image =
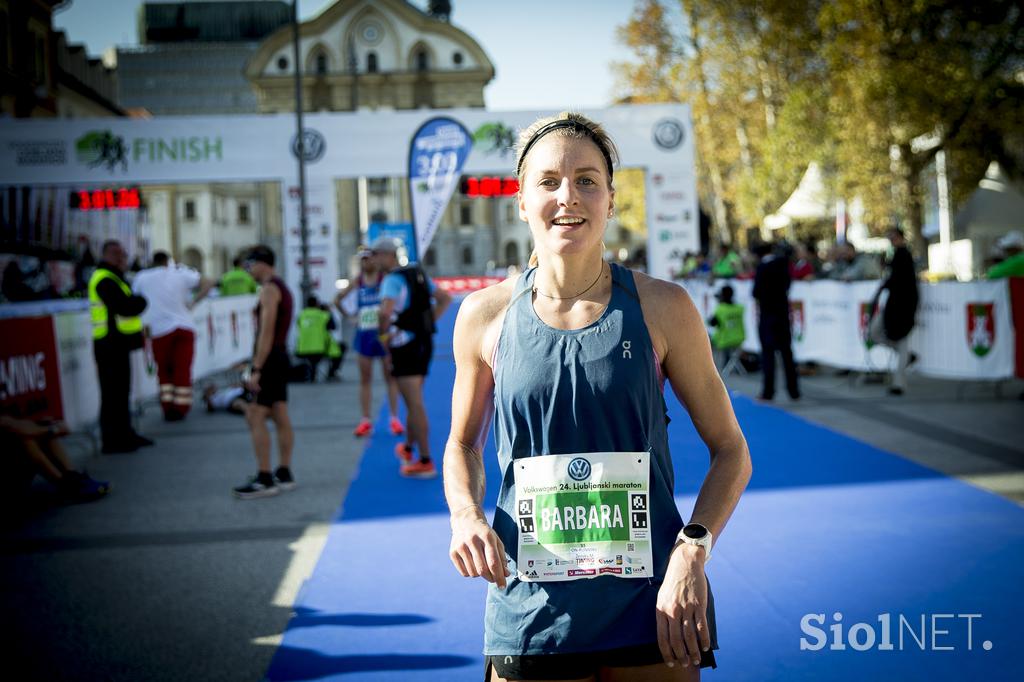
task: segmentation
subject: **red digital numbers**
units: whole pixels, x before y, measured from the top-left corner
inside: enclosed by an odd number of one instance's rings
[[[519,191],[519,184],[517,178],[484,177],[478,178],[468,177],[463,179],[460,189],[462,194],[471,197],[513,196]]]
[[[86,190],[73,191],[70,195],[70,207],[75,210],[86,211],[105,211],[114,210],[137,209],[141,207],[140,191],[138,187],[125,187],[121,188]]]

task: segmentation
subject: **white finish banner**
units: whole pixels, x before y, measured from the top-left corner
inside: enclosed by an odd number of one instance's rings
[[[923,375],[943,378],[1000,380],[1014,377],[1015,336],[1007,280],[959,283],[920,284],[921,302],[910,339],[911,350],[919,355],[915,369]],[[793,283],[789,294],[794,356],[799,361],[814,361],[836,367],[865,371],[887,371],[895,367],[895,355],[889,348],[867,343],[867,309],[881,283],[876,281],[853,282],[814,281]],[[735,289],[735,301],[745,306],[745,350],[759,352],[756,303],[751,296],[752,280],[722,280],[713,284],[693,279],[677,281],[688,291],[705,320],[710,317],[717,303],[715,293],[727,282]]]
[[[291,114],[204,117],[162,117],[147,119],[0,120],[0,185],[75,185],[216,182],[268,180],[294,184],[295,160],[291,150],[296,127]],[[643,168],[647,175],[648,256],[651,274],[668,279],[670,261],[678,254],[699,249],[693,134],[690,111],[686,104],[634,105],[582,111],[605,126],[620,151],[622,167]],[[406,174],[409,142],[422,124],[437,114],[435,110],[316,113],[305,117],[304,140],[311,178],[394,177]],[[481,109],[454,109],[443,112],[471,132],[474,144],[463,169],[466,174],[510,173],[515,163],[511,148],[518,131],[551,111],[494,112]]]

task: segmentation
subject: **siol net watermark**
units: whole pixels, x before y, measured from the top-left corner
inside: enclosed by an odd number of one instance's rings
[[[902,651],[907,650],[936,651],[973,650],[976,646],[976,629],[983,614],[947,613],[920,614],[912,615],[884,613],[876,615],[876,622],[857,622],[850,625],[844,624],[842,612],[834,612],[832,616],[832,623],[826,626],[826,613],[808,613],[801,618],[800,628],[803,635],[800,639],[800,651],[819,651],[825,649],[836,651],[851,649],[855,651]],[[981,648],[989,652],[993,647],[992,641],[986,639],[981,642]]]

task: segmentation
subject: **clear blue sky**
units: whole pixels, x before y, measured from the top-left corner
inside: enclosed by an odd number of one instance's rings
[[[610,62],[630,60],[631,54],[616,39],[616,29],[626,22],[635,7],[631,0],[453,0],[452,23],[473,36],[488,54],[496,68],[496,77],[485,90],[486,106],[493,110],[583,108],[607,106],[616,95]],[[54,16],[55,27],[66,32],[70,42],[84,43],[90,56],[100,56],[108,46],[137,44],[137,14],[143,0],[73,0],[71,7]],[[331,4],[332,0],[299,0],[300,17],[307,20]],[[425,9],[427,0],[412,0],[414,5]]]

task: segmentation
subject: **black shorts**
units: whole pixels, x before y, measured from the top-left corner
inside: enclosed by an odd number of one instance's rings
[[[391,348],[390,352],[392,360],[391,374],[395,377],[410,376],[427,376],[433,350],[431,335],[418,335],[408,343],[398,347]]]
[[[492,668],[502,679],[521,680],[572,680],[596,675],[602,667],[624,668],[646,666],[664,662],[657,643],[647,644],[595,652],[564,654],[513,656],[486,656],[485,682],[490,682]],[[713,650],[701,653],[700,668],[717,667]]]
[[[287,352],[281,349],[272,349],[261,369],[259,381],[260,389],[255,396],[255,403],[265,407],[271,407],[275,402],[287,401],[287,383],[291,365]]]

